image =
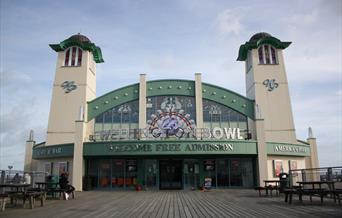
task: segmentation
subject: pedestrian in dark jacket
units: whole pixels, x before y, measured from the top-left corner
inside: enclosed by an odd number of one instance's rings
[[[68,179],[68,175],[67,173],[62,173],[61,176],[60,174],[59,185],[61,189],[65,190],[64,195],[65,195],[65,199],[68,200],[69,198],[69,194],[73,192],[76,189],[71,185],[69,183]]]

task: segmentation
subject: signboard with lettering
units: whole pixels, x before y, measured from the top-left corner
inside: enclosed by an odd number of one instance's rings
[[[72,144],[63,144],[59,145],[45,146],[33,148],[33,153],[32,155],[33,159],[47,158],[60,157],[72,157],[73,155],[73,149],[74,145]]]
[[[179,142],[172,140],[168,141],[149,141],[111,142],[107,143],[103,142],[95,143],[85,143],[84,148],[84,156],[114,155],[177,155],[200,154],[257,154],[256,143],[255,141],[217,141],[205,142],[193,141]]]
[[[271,142],[273,143],[267,143],[267,154],[270,155],[274,155],[293,156],[310,156],[311,154],[310,146],[302,145],[291,144],[283,143],[277,143]]]

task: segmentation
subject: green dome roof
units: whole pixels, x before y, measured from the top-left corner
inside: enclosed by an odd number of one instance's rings
[[[252,36],[249,41],[244,44],[240,46],[237,60],[240,61],[245,61],[247,58],[247,54],[249,50],[256,49],[261,45],[264,44],[268,44],[278,49],[284,49],[288,47],[291,43],[292,42],[281,41],[278,39],[272,36],[268,33],[264,32],[259,32],[261,33],[257,33]]]

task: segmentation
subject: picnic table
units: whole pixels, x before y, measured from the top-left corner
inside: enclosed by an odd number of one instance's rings
[[[333,181],[301,181],[297,182],[299,186],[300,187],[287,189],[285,192],[285,201],[286,203],[288,201],[288,197],[290,197],[289,202],[291,205],[292,201],[292,195],[294,194],[298,194],[299,198],[299,199],[302,203],[302,196],[305,195],[309,195],[310,197],[310,202],[312,202],[312,196],[316,196],[315,195],[319,196],[321,200],[321,204],[323,204],[323,199],[327,194],[331,194],[331,196],[334,196],[334,200],[336,203],[335,186],[335,182]],[[322,187],[323,183],[328,185],[328,189]],[[305,188],[305,186],[310,186],[310,188]]]
[[[279,187],[279,183],[280,185],[281,180],[264,180],[265,186],[264,185],[266,192],[266,196],[268,195],[268,191],[270,191],[272,197],[272,191],[275,190],[276,190],[276,194]],[[276,185],[271,185],[271,184],[275,184]]]
[[[40,198],[42,207],[44,205],[45,197],[45,192],[39,192],[31,190],[27,190],[29,189],[27,188],[31,186],[31,184],[17,183],[4,183],[0,185],[1,188],[11,188],[11,191],[9,191],[2,196],[6,197],[10,197],[11,203],[12,205],[14,200],[15,200],[15,206],[17,203],[18,198],[23,200],[23,207],[25,207],[25,204],[26,200],[29,200],[31,210],[32,208],[33,210],[35,201],[36,198]],[[5,208],[5,202],[2,202],[2,208],[0,209],[4,210]]]

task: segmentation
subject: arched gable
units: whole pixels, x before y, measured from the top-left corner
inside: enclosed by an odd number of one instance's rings
[[[254,101],[236,93],[218,86],[205,83],[202,83],[202,87],[203,99],[211,100],[229,107],[246,116],[254,120]],[[88,109],[87,120],[90,120],[110,109],[114,107],[131,101],[138,100],[139,96],[139,84],[137,83],[117,89],[88,102]],[[146,89],[147,97],[166,95],[172,95],[195,96],[195,82],[190,80],[155,80],[153,81],[148,81]]]

